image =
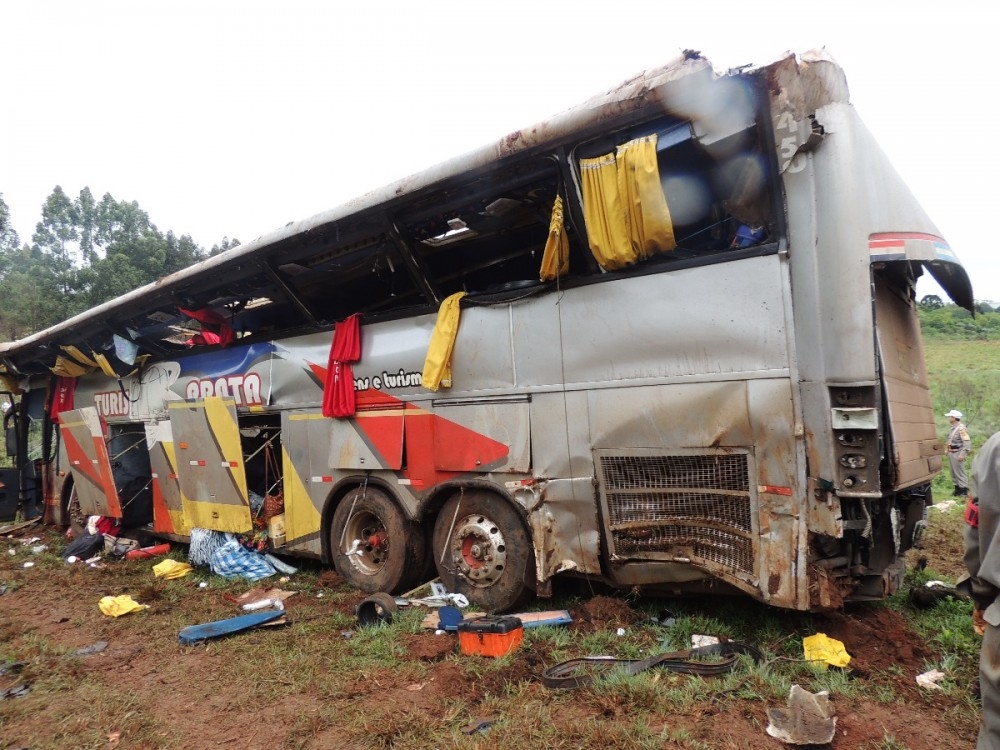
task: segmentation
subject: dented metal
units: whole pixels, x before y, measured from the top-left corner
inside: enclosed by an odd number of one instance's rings
[[[250,522],[250,493],[272,490],[278,465],[285,512],[285,552],[339,563],[367,542],[380,552],[362,570],[373,586],[398,587],[427,559],[475,600],[497,606],[514,601],[522,585],[548,595],[554,576],[591,577],[620,587],[647,586],[672,591],[737,591],[775,606],[800,610],[834,608],[851,599],[885,596],[899,583],[902,556],[917,531],[940,460],[913,298],[915,280],[925,268],[949,280],[957,302],[972,300],[966,273],[850,107],[844,72],[823,53],[789,56],[763,67],[719,76],[699,54],[689,52],[549,121],[227,252],[23,340],[0,345],[5,373],[45,388],[47,355],[54,343],[83,341],[134,325],[157,354],[119,382],[94,372],[76,383],[76,408],[91,415],[85,437],[99,442],[104,425],[141,425],[147,437],[157,532],[182,538],[195,526],[240,531]],[[605,273],[588,253],[579,161],[651,133],[660,133],[662,183],[681,242],[623,270]],[[321,408],[334,320],[361,310],[361,359],[352,366],[358,410],[351,418],[326,419]],[[220,306],[245,335],[227,350],[169,348],[162,338],[181,298]],[[451,388],[430,392],[420,379],[440,300],[461,289],[467,293],[453,350]],[[572,271],[555,285],[536,282],[555,192],[566,198]],[[88,477],[70,467],[75,483],[59,477],[82,455],[111,476],[102,456],[64,448],[85,438],[66,423],[66,444],[47,470],[50,504],[59,516],[70,483],[82,490]],[[107,494],[79,493],[86,511],[112,512]],[[346,540],[334,520],[345,517],[358,538]],[[464,240],[440,240],[460,222]],[[265,442],[277,463],[262,464]],[[361,529],[350,509],[361,502]]]

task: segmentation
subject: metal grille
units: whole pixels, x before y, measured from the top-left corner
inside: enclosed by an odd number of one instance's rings
[[[753,574],[752,509],[748,457],[747,453],[722,452],[710,454],[663,455],[599,455],[599,466],[614,554],[626,556],[687,557],[712,566]]]

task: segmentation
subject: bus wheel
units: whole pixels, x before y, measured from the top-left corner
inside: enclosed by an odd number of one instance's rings
[[[400,509],[383,490],[369,486],[356,489],[341,500],[334,514],[330,528],[330,548],[335,569],[348,584],[363,591],[397,593],[410,589],[424,567],[426,541],[422,526],[408,520]]]
[[[434,524],[432,550],[439,575],[449,592],[464,594],[473,604],[490,612],[500,612],[510,610],[525,598],[534,579],[534,556],[530,536],[521,515],[510,503],[489,492],[473,491],[454,495],[445,503]]]

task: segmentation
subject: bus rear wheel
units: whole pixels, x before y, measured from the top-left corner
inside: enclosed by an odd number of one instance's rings
[[[525,599],[534,580],[534,557],[530,536],[521,515],[510,503],[494,494],[482,490],[455,494],[445,503],[435,522],[432,543],[435,564],[442,582],[450,592],[463,594],[475,605],[489,612],[508,611]]]
[[[399,593],[413,587],[425,566],[426,538],[422,527],[406,518],[402,511],[383,489],[368,486],[358,488],[341,500],[333,516],[329,533],[330,549],[334,565],[339,575],[351,586],[369,592]]]

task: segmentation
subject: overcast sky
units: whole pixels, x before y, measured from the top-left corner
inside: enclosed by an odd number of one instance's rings
[[[1000,255],[980,237],[998,215],[1000,160],[991,136],[996,10],[988,4],[879,1],[825,3],[632,1],[606,3],[545,0],[391,2],[162,0],[27,0],[4,4],[0,27],[0,189],[22,241],[30,241],[43,202],[57,184],[73,198],[86,186],[96,195],[137,202],[161,231],[189,234],[206,250],[226,236],[246,241],[534,124],[692,48],[701,51],[718,69],[769,62],[783,53],[823,47],[845,68],[854,105],[969,272],[977,299],[1000,302]],[[941,292],[922,281],[917,294]]]

